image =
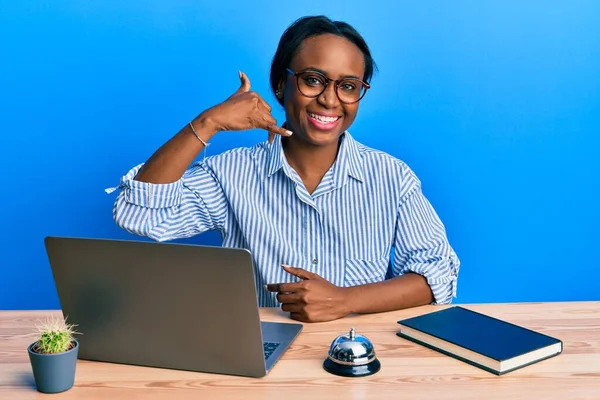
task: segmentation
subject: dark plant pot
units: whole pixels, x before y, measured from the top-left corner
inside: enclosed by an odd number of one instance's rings
[[[63,392],[70,389],[74,383],[76,364],[79,346],[78,342],[74,339],[74,347],[65,352],[54,354],[40,354],[33,351],[34,343],[27,347],[35,381],[38,391],[45,393],[56,393]]]

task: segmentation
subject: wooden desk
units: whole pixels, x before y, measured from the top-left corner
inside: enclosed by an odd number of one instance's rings
[[[415,399],[460,399],[547,400],[600,399],[600,302],[576,302],[572,303],[537,303],[465,305],[470,308],[562,339],[565,345],[563,354],[502,376],[497,376],[397,337],[397,320],[435,310],[442,306],[428,306],[395,312],[363,316],[354,316],[328,323],[306,324],[300,336],[267,377],[258,379],[83,361],[78,361],[75,385],[70,391],[51,396],[58,399],[268,399]],[[31,399],[48,397],[36,391],[26,349],[34,339],[32,328],[35,320],[53,312],[27,311],[0,311],[0,399]],[[331,341],[338,335],[347,332],[351,326],[372,340],[383,367],[379,373],[366,378],[343,378],[328,374],[321,367]],[[263,309],[262,316],[267,321],[290,321],[279,309]]]

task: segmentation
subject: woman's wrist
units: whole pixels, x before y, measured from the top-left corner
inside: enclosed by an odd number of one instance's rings
[[[195,133],[207,142],[216,134],[220,131],[217,123],[212,116],[208,113],[202,113],[193,120],[190,123]]]
[[[341,302],[344,316],[351,314],[356,313],[355,309],[356,307],[354,303],[355,299],[354,300],[355,292],[354,287],[339,287],[341,295]]]

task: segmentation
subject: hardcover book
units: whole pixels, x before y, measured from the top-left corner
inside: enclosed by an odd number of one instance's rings
[[[478,367],[495,374],[500,375],[560,354],[563,349],[563,344],[560,340],[511,323],[494,318],[459,306],[455,306],[438,311],[398,321],[401,330],[396,334],[404,338]]]

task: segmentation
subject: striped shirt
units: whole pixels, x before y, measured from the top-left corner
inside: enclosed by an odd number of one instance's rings
[[[115,202],[113,215],[117,225],[132,233],[161,241],[165,241],[192,236],[211,230],[219,230],[225,247],[250,249],[255,267],[255,280],[259,306],[279,306],[275,294],[265,290],[264,285],[271,283],[293,282],[299,280],[283,270],[281,264],[299,267],[318,274],[335,285],[345,287],[378,282],[410,272],[420,274],[425,277],[438,304],[450,303],[456,292],[456,285],[460,262],[447,239],[444,226],[429,202],[422,193],[420,181],[406,164],[388,154],[361,145],[346,131],[342,136],[337,158],[312,194],[308,193],[299,175],[288,163],[282,147],[282,138],[277,134],[272,144],[265,142],[246,148],[237,148],[192,164],[179,181],[166,184],[153,184],[133,180],[142,165],[135,166],[120,180],[120,192]]]

